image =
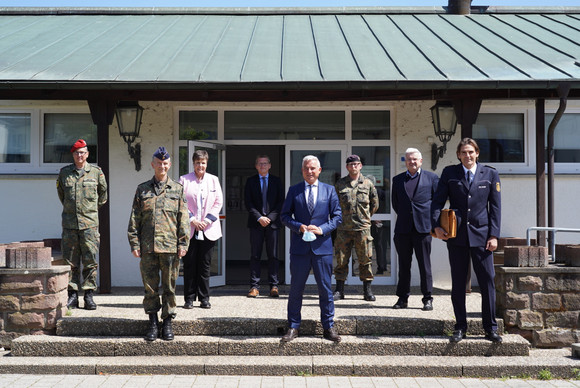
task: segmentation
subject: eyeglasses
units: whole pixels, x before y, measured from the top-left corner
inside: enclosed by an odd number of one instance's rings
[[[260,163],[256,163],[257,165],[262,166],[266,166],[270,164],[269,162],[262,162]]]
[[[77,151],[73,153],[76,156],[82,156],[86,154],[88,152],[86,151]]]

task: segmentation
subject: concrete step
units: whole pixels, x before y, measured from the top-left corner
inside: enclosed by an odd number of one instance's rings
[[[347,318],[336,318],[335,324],[341,335],[392,335],[415,336],[438,336],[447,335],[453,331],[455,322],[452,316],[448,319],[440,318],[391,317],[387,316],[354,316]],[[197,319],[182,320],[178,319],[173,321],[173,328],[176,336],[207,335],[215,335],[220,336],[231,335],[252,336],[283,335],[287,327],[287,320],[279,318],[249,318],[227,317],[202,317]],[[63,317],[57,323],[57,335],[62,336],[143,336],[147,329],[148,321],[145,315],[142,319],[103,317]],[[319,320],[303,318],[300,329],[302,335],[321,335],[323,330]],[[469,318],[467,335],[484,335],[481,319],[477,318]],[[503,319],[498,319],[498,331],[503,333]]]
[[[498,357],[470,357],[448,356],[441,357],[423,356],[370,356],[366,355],[298,356],[283,356],[273,357],[269,355],[255,356],[168,356],[164,355],[129,357],[0,357],[0,374],[74,374],[91,375],[95,374],[194,375],[252,375],[289,376],[320,375],[418,377],[476,377],[491,378],[514,377],[524,378],[528,377],[537,378],[540,371],[548,370],[554,378],[575,378],[574,371],[580,368],[580,360],[571,358],[569,349],[559,349],[555,351],[532,349],[530,356]]]
[[[280,342],[280,337],[265,336],[259,337],[235,336],[176,336],[174,341],[157,340],[153,342],[146,341],[141,337],[72,337],[31,335],[19,337],[12,342],[12,355],[17,357],[34,356],[72,357],[77,356],[107,356],[111,357],[176,355],[193,356],[256,356],[267,354],[275,358],[279,356],[348,355],[392,356],[529,356],[529,343],[520,335],[505,335],[501,344],[493,343],[480,336],[468,338],[458,343],[450,343],[447,337],[387,336],[342,336],[342,342],[334,343],[317,336],[302,336],[289,343]]]

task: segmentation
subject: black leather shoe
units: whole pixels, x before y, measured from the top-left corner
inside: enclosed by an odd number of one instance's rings
[[[150,341],[154,341],[158,338],[159,332],[159,323],[157,313],[151,313],[153,314],[149,314],[149,325],[145,336],[145,340]]]
[[[209,301],[201,301],[200,306],[201,308],[206,309],[210,309],[211,307],[211,305]]]
[[[332,327],[328,329],[325,329],[323,332],[323,338],[338,343],[341,341],[341,337],[339,336],[337,330],[334,328],[336,327]]]
[[[97,306],[93,299],[93,290],[86,290],[84,296],[84,308],[87,310],[96,310]]]
[[[299,335],[299,330],[295,328],[289,328],[287,332],[281,339],[282,342],[289,342],[298,337]]]
[[[336,300],[340,300],[345,298],[344,289],[345,280],[336,280],[336,286],[335,290],[333,294],[333,299]]]
[[[79,307],[78,292],[73,290],[69,290],[68,293],[67,308],[70,309],[74,309]]]
[[[493,331],[487,331],[485,335],[485,339],[497,343],[501,343],[502,341],[502,337],[498,334],[496,330],[491,330]]]
[[[162,339],[168,341],[170,341],[174,339],[174,334],[172,328],[172,322],[171,324],[172,318],[170,317],[163,319],[162,330],[161,328],[162,335]]]
[[[428,300],[424,302],[424,305],[422,309],[424,311],[432,311],[433,309],[433,305],[432,300]]]
[[[462,339],[466,338],[466,334],[465,331],[460,329],[461,330],[455,330],[452,335],[449,339],[449,341],[453,343],[457,343],[461,341]]]
[[[186,301],[183,306],[184,309],[193,309],[193,302],[191,301]]]
[[[392,308],[395,309],[404,309],[408,307],[408,302],[406,301],[402,301],[400,298]]]

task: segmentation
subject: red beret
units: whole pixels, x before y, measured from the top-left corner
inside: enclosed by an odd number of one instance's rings
[[[82,148],[87,147],[87,146],[86,142],[82,139],[78,139],[76,143],[75,142],[71,149],[71,152],[74,152],[78,149]]]

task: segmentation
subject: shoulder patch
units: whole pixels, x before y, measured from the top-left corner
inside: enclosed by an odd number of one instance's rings
[[[496,191],[499,192],[500,192],[501,188],[500,187],[500,182],[496,182]]]

